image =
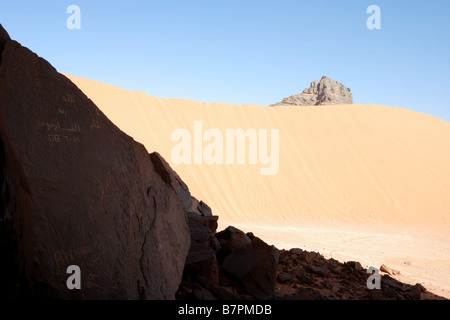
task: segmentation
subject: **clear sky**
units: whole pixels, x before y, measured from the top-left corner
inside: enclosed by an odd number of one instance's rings
[[[313,81],[325,75],[351,88],[355,103],[384,105],[402,107],[422,112],[450,121],[450,0],[417,1],[389,0],[315,0],[169,0],[123,1],[89,0],[27,1],[2,1],[0,8],[0,21],[11,37],[49,61],[60,72],[107,83],[127,89],[142,91],[157,97],[194,99],[198,101],[269,105],[291,95],[299,93]],[[368,5],[379,5],[381,12],[381,30],[369,30],[366,26]],[[68,5],[77,4],[81,10],[81,29],[69,30],[66,25]]]

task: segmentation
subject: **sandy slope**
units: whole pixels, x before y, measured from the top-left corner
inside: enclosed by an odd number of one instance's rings
[[[253,105],[238,106],[221,103],[202,103],[188,100],[155,98],[143,93],[129,91],[101,83],[69,76],[99,107],[120,128],[146,146],[149,152],[158,151],[172,166],[187,184],[193,195],[209,204],[215,214],[220,216],[220,228],[232,224],[258,235],[281,248],[299,247],[316,250],[341,260],[356,259],[367,265],[389,264],[416,282],[422,282],[438,294],[450,297],[450,181],[450,123],[424,114],[400,108],[369,105],[352,105],[309,107],[264,107]],[[262,163],[233,165],[217,164],[174,164],[171,151],[178,142],[171,141],[172,132],[179,128],[189,129],[194,140],[194,121],[202,121],[203,133],[210,128],[216,128],[225,135],[226,129],[269,129],[279,129],[279,172],[274,175],[261,175]]]

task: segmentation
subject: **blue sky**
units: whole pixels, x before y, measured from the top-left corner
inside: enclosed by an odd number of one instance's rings
[[[119,1],[93,0],[26,1],[3,1],[0,11],[0,22],[14,39],[46,59],[61,72],[112,84],[127,89],[142,91],[157,97],[191,99],[208,102],[251,103],[267,105],[280,101],[284,97],[299,93],[313,81],[326,75],[352,89],[355,103],[384,105],[402,107],[425,113],[450,121],[450,44],[450,0],[417,1],[345,0],[341,1],[263,0],[195,0]],[[81,8],[81,30],[70,30],[66,27],[67,7],[74,4]],[[374,4],[381,8],[381,30],[370,30],[366,27],[367,7]]]

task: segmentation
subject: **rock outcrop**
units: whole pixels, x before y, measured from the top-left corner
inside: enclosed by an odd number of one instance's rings
[[[230,275],[239,280],[245,290],[257,299],[262,300],[273,298],[275,287],[276,272],[278,264],[278,260],[279,254],[276,248],[267,244],[257,237],[253,237],[250,245],[238,249],[234,251],[226,257],[222,264],[224,270]]]
[[[244,232],[233,227],[228,228],[214,235],[220,241],[220,248],[216,250],[202,244],[201,249],[196,247],[195,240],[187,259],[194,261],[187,263],[180,288],[177,294],[177,299],[190,300],[261,300],[265,299],[284,300],[444,300],[446,299],[428,291],[425,287],[418,283],[414,285],[405,284],[389,275],[384,265],[380,267],[380,289],[368,289],[367,282],[370,275],[366,269],[357,261],[340,262],[332,258],[327,259],[319,253],[295,248],[288,250],[280,250],[266,244],[252,234]],[[190,268],[193,264],[197,268]]]
[[[280,102],[271,106],[284,106],[288,105],[307,106],[329,105],[346,104],[353,104],[353,96],[349,89],[347,88],[341,83],[324,76],[320,81],[315,81],[311,83],[310,88],[306,88],[301,94],[295,95],[285,98]]]
[[[280,300],[425,300],[429,299],[440,300],[444,298],[427,291],[421,284],[411,285],[403,283],[393,278],[387,273],[380,269],[380,289],[369,289],[366,284],[370,274],[357,261],[340,262],[334,259],[327,259],[318,253],[295,248],[290,250],[280,250],[279,263],[277,273],[277,290],[275,297]]]
[[[145,148],[121,131],[69,80],[54,69],[49,63],[15,41],[11,40],[5,30],[0,26],[0,181],[1,187],[0,218],[0,253],[2,260],[0,275],[0,296],[9,298],[30,297],[62,299],[173,299],[180,283],[190,245],[190,239],[185,208],[193,204],[186,186],[179,180],[171,178],[171,169],[157,153],[149,155]],[[65,284],[69,276],[66,272],[69,265],[78,265],[81,271],[81,290],[69,290]]]
[[[203,237],[198,236],[199,232],[192,229],[190,221],[191,239],[191,248],[188,255],[183,281],[177,294],[177,299],[216,300],[245,300],[252,299],[265,300],[274,298],[279,253],[275,247],[267,244],[259,238],[231,226],[216,234],[217,225],[205,223],[208,227],[209,232],[202,232]],[[204,222],[214,220],[214,216],[201,218]],[[191,215],[189,220],[198,220],[195,216]],[[213,239],[209,238],[212,234]]]

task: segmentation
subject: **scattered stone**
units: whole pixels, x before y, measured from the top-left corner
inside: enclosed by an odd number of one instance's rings
[[[404,291],[405,289],[404,285],[396,280],[391,278],[392,279],[387,279],[383,278],[382,280],[382,284],[385,285],[387,285],[397,290]]]
[[[400,273],[400,271],[393,269],[392,269],[389,267],[383,264],[384,265],[380,266],[380,271],[384,272],[391,275],[399,275]]]
[[[298,299],[311,299],[313,298],[309,295],[310,291],[304,291],[306,287],[320,293],[325,297],[336,299],[366,300],[364,299],[381,300],[430,299],[441,299],[443,298],[429,293],[424,294],[425,288],[419,284],[413,286],[402,283],[389,276],[388,274],[383,274],[381,281],[381,289],[376,289],[370,290],[366,285],[368,275],[359,262],[353,261],[342,263],[334,259],[326,259],[318,253],[300,252],[281,250],[280,254],[278,270],[278,281],[286,275],[283,274],[291,274],[295,276],[284,284],[279,292],[285,294],[276,298],[285,300]],[[292,254],[299,254],[300,259],[292,259]],[[290,294],[294,290],[299,290],[300,294]]]
[[[312,285],[315,283],[313,278],[312,278],[305,274],[297,274],[297,276],[296,277],[301,284]]]
[[[332,268],[332,272],[336,274],[340,274],[342,271],[343,267],[341,265],[337,265]]]
[[[384,264],[380,266],[380,271],[390,274],[392,274],[391,269],[385,265]]]
[[[363,270],[362,266],[359,262],[353,261],[349,261],[344,264],[344,265],[349,268],[350,268],[351,271],[359,271]]]
[[[300,259],[309,264],[313,263],[318,256],[318,254],[316,252],[302,251],[300,255]]]
[[[308,266],[308,270],[317,275],[321,277],[325,277],[327,276],[329,272],[328,268],[324,267],[312,266]]]
[[[281,252],[283,253],[280,253],[279,258],[279,264],[284,265],[288,264],[290,258],[285,252]]]
[[[279,274],[277,278],[280,283],[285,283],[290,281],[295,277],[292,274],[288,273],[281,273],[283,274]]]
[[[406,289],[405,296],[408,298],[412,300],[420,300],[421,298],[422,292],[423,292],[421,288],[416,285],[411,287],[407,290]]]
[[[303,250],[299,248],[292,248],[294,249],[290,249],[289,252],[292,254],[296,254],[298,256],[302,254]]]

